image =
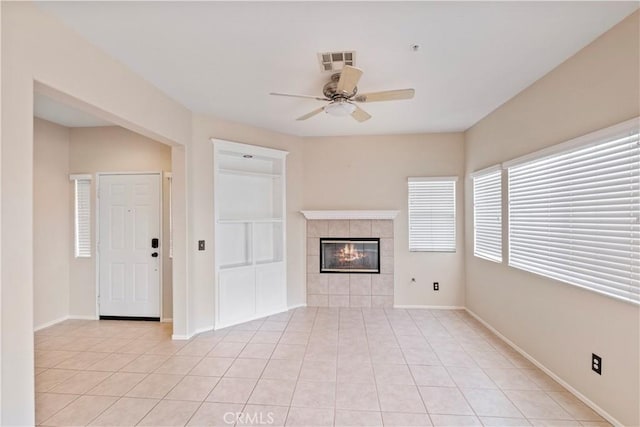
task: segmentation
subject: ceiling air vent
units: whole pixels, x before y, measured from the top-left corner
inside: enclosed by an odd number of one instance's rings
[[[320,63],[322,72],[340,72],[345,65],[355,66],[355,55],[356,55],[354,51],[342,51],[340,52],[327,52],[319,53],[318,56]]]

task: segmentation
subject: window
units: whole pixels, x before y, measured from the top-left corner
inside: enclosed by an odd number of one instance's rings
[[[409,251],[456,252],[456,214],[455,191],[457,178],[453,177],[443,178],[409,178],[408,182],[409,200]]]
[[[75,184],[74,216],[75,222],[75,235],[74,244],[76,257],[91,257],[91,228],[90,224],[91,218],[90,196],[91,190],[91,175],[72,175],[71,178]]]
[[[173,193],[172,172],[165,172],[164,175],[167,179],[168,191],[169,227],[169,258],[173,258],[173,209],[172,205]]]
[[[638,123],[634,121],[595,133],[571,142],[582,142],[579,148],[565,149],[555,153],[508,166],[509,212],[509,265],[632,302],[640,303],[640,147],[638,139]]]
[[[498,262],[502,262],[502,199],[501,195],[502,185],[502,169],[491,168],[493,169],[478,173],[473,176],[474,235],[474,255],[494,261]]]

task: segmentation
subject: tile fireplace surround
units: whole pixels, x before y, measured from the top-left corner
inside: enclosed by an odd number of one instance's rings
[[[395,211],[310,211],[303,212],[307,218],[307,305],[314,307],[392,307],[394,300],[394,227],[393,219],[398,212]],[[380,237],[380,274],[320,273],[320,237],[343,238],[352,237],[359,238]]]

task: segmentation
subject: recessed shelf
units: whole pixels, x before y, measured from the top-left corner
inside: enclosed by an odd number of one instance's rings
[[[250,267],[254,264],[250,263],[239,263],[235,264],[221,265],[220,268],[222,270],[236,269],[239,268]]]
[[[256,265],[264,265],[281,263],[284,261],[280,259],[279,260],[275,259],[272,260],[266,260],[256,261]]]
[[[272,178],[277,178],[281,177],[281,174],[270,173],[260,172],[256,172],[245,170],[240,170],[224,168],[218,168],[218,172],[222,174],[232,175],[251,176],[255,177]]]
[[[284,220],[281,218],[246,218],[244,219],[220,219],[216,222],[219,224],[230,224],[251,223],[279,223]]]

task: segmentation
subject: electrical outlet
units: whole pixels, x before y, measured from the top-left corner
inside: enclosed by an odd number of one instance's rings
[[[592,353],[592,370],[599,375],[602,375],[602,358],[596,354]]]
[[[435,291],[439,291],[439,282],[433,282],[433,290]]]
[[[200,251],[204,251],[205,249],[205,240],[199,240],[198,243],[198,250]]]

